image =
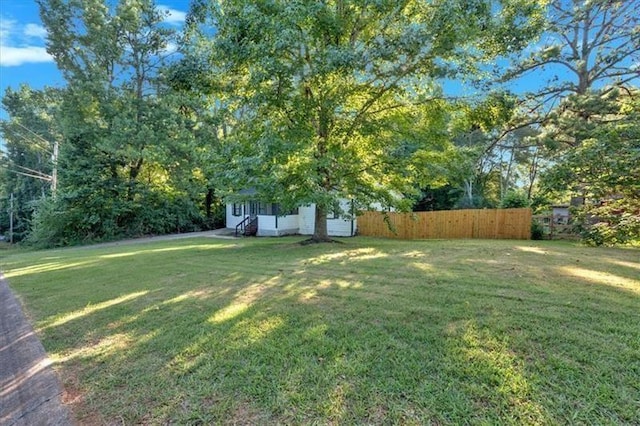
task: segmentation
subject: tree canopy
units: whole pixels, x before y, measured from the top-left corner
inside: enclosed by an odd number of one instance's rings
[[[104,0],[77,1],[39,0],[42,20],[48,32],[47,47],[68,83],[57,118],[62,138],[60,145],[60,192],[36,219],[33,240],[44,243],[64,244],[71,242],[196,229],[207,224],[202,220],[200,205],[204,203],[207,183],[198,166],[198,143],[192,130],[194,123],[190,116],[179,112],[183,102],[165,82],[161,72],[169,62],[175,37],[174,31],[162,24],[164,16],[151,0],[125,0],[113,5]]]
[[[2,98],[2,105],[11,119],[0,122],[0,130],[5,146],[5,154],[0,161],[0,183],[3,211],[13,210],[13,241],[20,241],[29,235],[32,216],[38,201],[52,194],[53,178],[55,166],[55,144],[60,138],[59,128],[55,120],[62,100],[62,90],[51,88],[40,90],[34,90],[24,84],[16,90],[8,89]],[[10,227],[4,215],[2,223]]]
[[[417,183],[428,183],[434,169],[451,148],[445,133],[447,109],[438,80],[476,71],[478,63],[523,47],[531,35],[539,30],[541,10],[535,2],[511,1],[494,2],[488,1],[387,1],[365,2],[343,0],[333,2],[298,2],[278,1],[259,3],[246,1],[196,2],[192,5],[186,52],[195,57],[204,57],[216,79],[213,93],[223,104],[225,113],[235,120],[224,173],[238,190],[243,186],[255,187],[261,195],[286,205],[316,203],[315,240],[327,240],[326,215],[339,197],[353,198],[365,205],[378,201],[384,206],[403,206],[402,194],[411,194]]]
[[[535,91],[531,91],[528,96],[536,102],[531,105],[534,109],[558,105],[560,101],[570,94],[583,95],[594,89],[610,89],[628,86],[638,79],[638,65],[640,58],[640,17],[637,12],[640,7],[640,0],[552,0],[549,5],[546,28],[539,42],[533,45],[515,58],[506,76],[507,79],[527,75],[531,78],[533,75],[545,77],[544,83]]]
[[[7,146],[1,175],[3,203],[14,193],[20,234],[47,245],[203,228],[216,225],[216,206],[249,188],[264,202],[279,203],[284,210],[315,203],[315,241],[327,241],[326,217],[337,213],[347,219],[354,211],[340,212],[338,199],[350,198],[358,211],[374,206],[395,209],[490,207],[532,203],[544,196],[560,199],[576,194],[615,207],[613,216],[584,206],[584,225],[597,214],[618,230],[615,213],[637,215],[637,106],[640,54],[640,0],[449,0],[301,1],[193,0],[181,35],[164,22],[164,12],[151,0],[37,0],[47,35],[47,47],[68,84],[62,89],[9,89],[2,102],[11,117],[0,125]],[[475,96],[462,98],[451,81],[470,89],[475,82],[491,83]],[[60,173],[55,197],[49,187],[55,170]],[[60,148],[55,168],[51,154],[58,143]],[[525,91],[514,90],[526,78]],[[498,67],[500,78],[488,71]],[[603,156],[615,152],[615,161]]]

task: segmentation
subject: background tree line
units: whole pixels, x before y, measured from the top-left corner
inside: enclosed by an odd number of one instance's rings
[[[48,35],[47,47],[67,82],[65,88],[36,90],[25,86],[8,90],[1,101],[10,118],[0,124],[6,150],[0,170],[2,210],[7,211],[13,193],[14,237],[43,245],[61,245],[142,235],[206,229],[222,225],[224,197],[247,187],[256,188],[261,197],[288,207],[316,203],[316,240],[327,240],[325,219],[340,197],[354,197],[361,209],[374,202],[402,209],[427,210],[530,205],[541,208],[576,195],[588,200],[578,215],[586,238],[595,243],[625,242],[640,235],[640,156],[638,83],[640,31],[636,10],[640,1],[569,0],[379,1],[192,1],[185,28],[178,34],[163,23],[163,15],[151,0],[37,0]],[[483,94],[470,99],[445,90],[453,80]],[[526,90],[515,90],[517,82],[527,81]],[[8,230],[8,215],[2,215],[1,226]]]

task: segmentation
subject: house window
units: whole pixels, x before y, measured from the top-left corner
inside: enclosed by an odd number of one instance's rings
[[[249,211],[250,216],[254,217],[255,216],[258,214],[258,204],[260,203],[254,202],[250,202]]]
[[[242,204],[236,203],[234,203],[233,206],[233,210],[232,212],[233,216],[241,216],[242,214]]]

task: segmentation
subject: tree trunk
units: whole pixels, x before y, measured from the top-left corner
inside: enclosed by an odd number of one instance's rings
[[[467,178],[464,183],[465,189],[465,195],[467,198],[469,202],[469,208],[474,207],[473,192],[473,183],[472,178]]]
[[[212,215],[212,208],[214,193],[213,195],[213,191],[210,187],[207,191],[205,198],[205,210],[207,219],[211,219]]]
[[[315,220],[314,233],[311,239],[316,242],[328,242],[332,240],[328,237],[327,220],[327,211],[326,207],[316,204],[315,213]]]
[[[529,183],[527,193],[527,200],[531,200],[534,185],[538,170],[538,156],[536,151],[533,156],[531,162],[529,169]]]

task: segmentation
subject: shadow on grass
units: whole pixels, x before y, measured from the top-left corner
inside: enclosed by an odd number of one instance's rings
[[[56,268],[45,270],[50,259],[30,267],[17,265],[12,282],[35,312],[47,348],[62,369],[66,388],[81,420],[97,409],[106,422],[122,419],[126,423],[314,423],[495,423],[534,424],[575,422],[630,422],[639,417],[637,378],[640,373],[638,309],[640,305],[633,253],[610,251],[600,261],[587,249],[505,242],[404,242],[355,238],[342,245],[299,246],[287,239],[234,244],[194,240],[116,250],[65,253],[60,265],[75,264],[74,269]],[[578,260],[589,268],[629,280],[630,286],[595,285],[588,276],[561,273]],[[43,295],[41,285],[54,290]]]

